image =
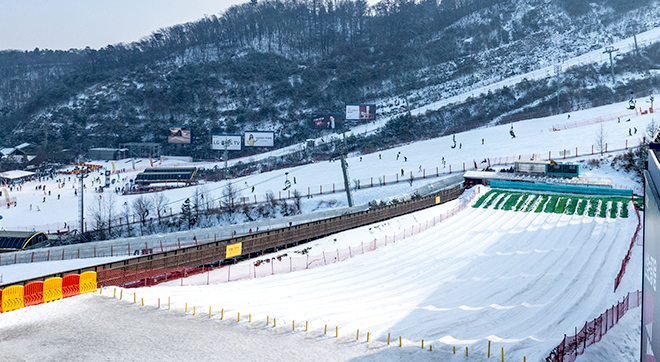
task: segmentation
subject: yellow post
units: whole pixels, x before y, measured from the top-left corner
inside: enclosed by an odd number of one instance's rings
[[[170,297],[168,297],[168,310],[172,309],[171,308]]]
[[[269,316],[267,316],[267,325],[269,325]]]
[[[211,306],[209,306],[209,319],[210,319],[212,315],[211,312]]]
[[[134,293],[134,305],[136,302],[136,293]]]
[[[453,354],[455,354],[456,353],[455,348],[455,346],[453,346]]]
[[[249,323],[251,323],[251,314],[249,314]]]
[[[336,326],[336,338],[338,338],[338,326]]]
[[[187,301],[185,304],[185,313],[187,313]]]
[[[116,298],[116,288],[114,288],[114,293],[113,297]]]
[[[224,309],[221,309],[221,320],[223,320],[224,314]]]
[[[120,300],[124,299],[123,298],[123,290],[121,290],[120,293]]]
[[[162,308],[161,307],[160,298],[158,298],[158,309]]]
[[[327,323],[325,326],[324,334],[328,335],[327,334]]]
[[[367,335],[367,342],[369,342],[370,336],[370,332],[368,332]]]
[[[194,306],[193,309],[193,315],[196,315],[196,306]]]
[[[504,351],[502,346],[501,350],[501,354],[502,358],[501,357],[501,362],[504,362]]]
[[[422,338],[421,344],[421,348],[424,349],[424,341]]]
[[[308,321],[306,321],[306,326],[305,330],[307,333],[308,329]]]
[[[276,318],[274,318],[274,328],[276,328]]]
[[[399,338],[399,346],[402,347],[402,339],[400,335]]]
[[[388,333],[388,338],[387,343],[389,346],[390,342],[390,333]]]
[[[526,356],[524,356],[524,361],[522,362],[526,362]]]
[[[488,344],[488,348],[487,357],[490,358],[491,342],[489,339]]]
[[[357,335],[356,340],[359,340],[359,329],[357,329]]]
[[[240,312],[238,312],[238,314],[237,321],[240,322]]]
[[[100,294],[102,294],[103,288],[103,286],[101,286],[100,289]]]
[[[432,345],[430,345],[430,351],[432,351]]]
[[[293,320],[292,323],[292,330],[295,331],[295,320]]]
[[[468,355],[468,348],[466,345],[466,358]]]
[[[144,298],[141,298],[141,303],[143,307],[144,305]]]

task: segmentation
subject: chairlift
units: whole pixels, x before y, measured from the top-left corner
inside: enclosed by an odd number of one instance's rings
[[[630,110],[634,110],[636,107],[636,103],[632,98],[629,102],[629,104],[628,109]]]
[[[286,179],[284,185],[283,191],[284,190],[286,190],[290,188],[291,187],[291,183],[288,179],[288,172],[285,173]]]

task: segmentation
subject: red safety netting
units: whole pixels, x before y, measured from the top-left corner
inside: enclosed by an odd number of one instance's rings
[[[259,278],[277,274],[283,274],[337,263],[375,250],[420,233],[453,216],[467,207],[480,192],[476,192],[455,208],[390,236],[386,236],[346,248],[314,255],[307,254],[297,257],[282,256],[248,263],[230,265],[214,268],[195,268],[153,269],[136,271],[116,270],[98,270],[98,285],[116,285],[126,287],[134,287],[149,286],[178,279],[177,284],[187,286],[216,284],[234,281]]]
[[[561,343],[556,347],[554,356],[552,362],[572,362],[576,360],[577,356],[583,354],[585,349],[589,346],[595,343],[600,342],[602,338],[625,314],[628,310],[641,306],[641,291],[636,291],[628,294],[621,302],[607,310],[598,317],[589,322],[586,322],[582,329],[572,336],[565,336]]]
[[[626,255],[622,261],[621,267],[619,272],[615,279],[614,288],[615,293],[626,271],[626,267],[630,260],[633,248],[637,239],[642,226],[641,224],[641,220],[638,208],[633,196],[632,200],[635,211],[637,216],[638,222],[635,232],[631,240],[628,251]]]

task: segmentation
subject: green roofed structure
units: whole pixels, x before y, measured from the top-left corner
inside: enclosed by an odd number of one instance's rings
[[[45,232],[39,231],[12,231],[0,230],[0,253],[5,252],[10,252],[36,248],[44,246],[48,240],[48,236]]]

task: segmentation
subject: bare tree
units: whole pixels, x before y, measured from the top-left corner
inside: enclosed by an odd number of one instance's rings
[[[653,118],[651,123],[647,125],[646,130],[646,138],[647,142],[653,142],[654,138],[660,129],[659,130],[659,125],[658,125]]]
[[[169,202],[169,199],[161,192],[157,192],[152,195],[151,200],[153,207],[156,212],[159,219],[165,215],[167,215],[167,210]]]
[[[111,235],[111,229],[116,226],[118,225],[112,225],[113,221],[113,215],[115,215],[114,210],[116,206],[116,200],[113,193],[110,193],[104,197],[104,201],[108,223],[108,231]]]
[[[138,217],[140,221],[142,227],[146,226],[147,219],[149,215],[150,211],[153,207],[151,199],[150,199],[144,195],[142,195],[135,199],[132,204],[133,210]]]
[[[101,197],[95,199],[90,206],[88,210],[94,223],[94,229],[98,234],[98,238],[103,239],[104,238],[103,231],[106,227],[107,215],[107,211],[104,204],[103,200],[102,195],[98,195]]]
[[[606,151],[607,143],[607,133],[604,129],[604,125],[601,123],[598,131],[597,131],[594,139],[595,145],[596,150],[601,153],[601,155]]]
[[[235,212],[237,207],[239,206],[237,201],[238,197],[238,189],[230,181],[225,187],[222,192],[223,194],[222,202],[223,206],[231,216]]]

